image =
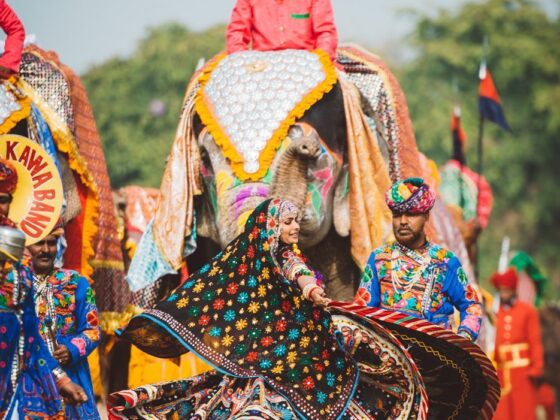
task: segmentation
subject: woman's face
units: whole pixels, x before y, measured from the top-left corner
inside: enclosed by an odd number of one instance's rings
[[[281,218],[280,223],[280,240],[284,243],[289,245],[298,243],[299,237],[300,226],[298,221],[296,217],[292,216]]]

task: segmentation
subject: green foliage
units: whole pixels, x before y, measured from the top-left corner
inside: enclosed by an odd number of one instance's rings
[[[215,27],[200,33],[191,32],[178,24],[170,24],[151,30],[130,58],[125,59],[115,58],[87,72],[83,78],[94,112],[105,151],[113,188],[132,184],[159,187],[166,159],[173,141],[186,86],[200,58],[209,58],[224,48],[224,26]],[[165,112],[159,117],[150,113],[150,105],[155,99],[165,104]]]
[[[533,2],[526,0],[489,0],[484,2],[467,4],[454,15],[442,11],[436,18],[421,17],[410,39],[417,52],[416,58],[402,69],[400,79],[406,94],[420,149],[440,164],[445,162],[451,154],[450,119],[454,100],[461,99],[463,114],[463,125],[468,137],[468,165],[477,169],[476,147],[478,132],[478,69],[480,62],[484,35],[488,35],[489,43],[487,61],[501,96],[507,118],[513,130],[513,134],[506,133],[491,123],[486,123],[484,141],[484,174],[494,190],[495,204],[488,230],[481,236],[481,278],[486,278],[496,268],[502,236],[510,235],[514,248],[522,249],[533,255],[557,282],[560,272],[557,251],[560,232],[556,219],[560,213],[560,196],[558,189],[560,146],[560,50],[557,46],[560,38],[560,19],[552,20]],[[455,94],[453,86],[458,86],[460,94]]]

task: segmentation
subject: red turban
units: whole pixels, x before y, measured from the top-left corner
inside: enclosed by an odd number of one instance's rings
[[[14,166],[8,161],[4,159],[0,158],[0,193],[12,194],[15,190],[17,185],[18,177],[17,172]]]
[[[495,288],[504,287],[514,290],[517,288],[518,277],[515,268],[511,267],[502,273],[494,273],[490,279],[490,281],[494,286]]]

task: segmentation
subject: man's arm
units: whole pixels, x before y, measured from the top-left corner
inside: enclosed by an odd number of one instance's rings
[[[251,34],[252,10],[249,0],[238,0],[233,10],[226,32],[227,53],[230,54],[240,51],[247,50],[252,39]]]
[[[529,372],[529,376],[536,379],[542,377],[544,364],[544,356],[541,333],[539,315],[536,309],[530,307],[527,323],[530,358],[531,362]]]
[[[25,36],[25,31],[22,23],[16,14],[5,1],[0,0],[0,25],[7,35],[5,42],[4,52],[0,58],[0,73],[15,73],[19,72],[21,58]]]
[[[466,335],[474,341],[478,336],[482,320],[482,306],[477,293],[473,286],[469,284],[465,273],[457,257],[452,257],[450,260],[444,286],[442,291],[449,297],[451,302],[460,312],[460,324],[458,330],[459,335]]]
[[[376,270],[375,261],[376,256],[373,252],[369,258],[367,263],[362,273],[359,287],[354,298],[354,303],[365,306],[376,307],[380,307],[380,286]]]
[[[86,357],[98,346],[100,338],[100,333],[98,317],[98,313],[95,301],[94,293],[87,280],[83,277],[79,277],[78,284],[76,291],[76,306],[75,311],[77,326],[75,335],[66,335],[66,340],[62,344],[67,347],[70,354],[70,363],[74,363]]]
[[[87,396],[80,386],[72,382],[68,376],[61,368],[58,362],[51,354],[47,345],[44,341],[39,332],[39,322],[35,310],[35,302],[33,298],[31,275],[27,269],[23,269],[17,267],[14,269],[19,270],[20,277],[29,288],[25,299],[22,303],[26,321],[23,322],[22,327],[25,333],[26,340],[32,343],[36,347],[32,350],[41,356],[26,361],[27,368],[35,369],[27,364],[30,360],[34,360],[39,363],[44,363],[51,373],[51,378],[45,378],[44,386],[48,381],[52,380],[60,394],[64,397],[68,403],[72,405],[87,401]]]
[[[337,29],[334,20],[334,14],[330,0],[315,0],[312,5],[311,16],[314,34],[316,37],[316,42],[315,47],[326,51],[334,63],[336,60],[336,50],[338,43],[338,38]]]

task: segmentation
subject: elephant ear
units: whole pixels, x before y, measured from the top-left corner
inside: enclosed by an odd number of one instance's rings
[[[350,230],[349,195],[349,189],[348,166],[346,163],[342,168],[335,191],[333,203],[333,220],[336,232],[343,237],[349,236]]]

